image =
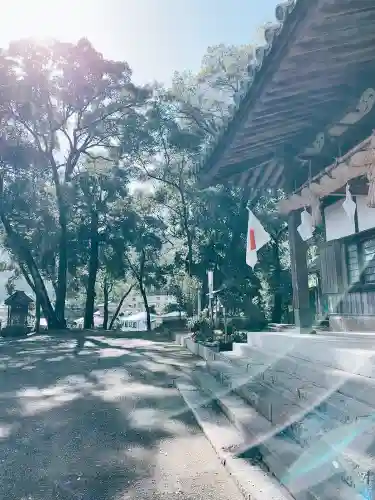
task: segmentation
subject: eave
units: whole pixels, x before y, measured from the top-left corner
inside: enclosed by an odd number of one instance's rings
[[[250,187],[253,191],[282,186],[284,181],[286,155],[302,159],[315,159],[321,155],[321,163],[332,157],[332,151],[336,151],[336,157],[340,148],[351,147],[350,140],[351,130],[369,111],[363,112],[363,94],[375,84],[375,3],[371,0],[300,0],[288,3],[284,22],[274,33],[273,40],[265,50],[261,62],[256,69],[251,85],[243,93],[233,118],[204,158],[198,171],[198,177],[202,185],[215,184],[233,179]],[[319,142],[323,134],[323,147]],[[254,64],[249,70],[254,71]]]

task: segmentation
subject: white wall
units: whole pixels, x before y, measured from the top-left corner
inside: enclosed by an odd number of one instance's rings
[[[360,232],[365,230],[370,229],[375,227],[375,209],[367,207],[367,196],[358,196],[356,200],[357,200],[358,224],[358,228]]]
[[[324,209],[326,229],[326,240],[329,241],[351,235],[355,233],[355,224],[349,220],[342,206],[344,199],[341,199]],[[359,232],[367,230],[375,227],[375,209],[369,208],[367,205],[367,196],[357,196],[356,199],[357,206],[358,228]]]
[[[345,212],[342,206],[344,199],[340,199],[340,200],[329,206],[324,209],[325,222],[326,232],[326,240],[329,241],[345,237],[355,233],[355,226],[354,222],[355,221],[351,222]]]
[[[149,306],[155,306],[155,309],[158,314],[164,312],[166,306],[172,303],[176,303],[176,298],[172,295],[161,294],[159,295],[152,293],[147,294],[148,302]],[[135,313],[144,311],[144,305],[142,297],[138,290],[136,290],[131,292],[125,301],[122,310],[125,312]]]

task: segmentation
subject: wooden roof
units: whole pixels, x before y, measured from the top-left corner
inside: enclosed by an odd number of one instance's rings
[[[33,302],[33,300],[23,291],[15,291],[14,293],[7,298],[4,302],[4,304],[8,306],[16,305],[27,305]]]
[[[216,140],[207,150],[198,170],[198,176],[202,185],[216,184],[231,179],[248,184],[254,193],[265,187],[269,188],[283,186],[285,173],[291,175],[287,170],[285,157],[317,161],[322,168],[372,131],[374,120],[370,114],[375,103],[375,0],[291,0],[278,6],[276,13],[279,24],[269,28],[266,35],[269,44],[257,52],[257,61],[249,64],[250,82],[238,98],[238,104],[232,118]],[[353,134],[353,128],[360,122],[367,129]]]

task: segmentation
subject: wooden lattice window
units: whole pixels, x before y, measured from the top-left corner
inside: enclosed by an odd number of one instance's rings
[[[360,281],[360,268],[358,243],[352,243],[347,246],[347,261],[348,279],[350,284],[354,284]]]
[[[353,285],[357,283],[370,284],[375,284],[375,238],[371,238],[364,240],[347,244],[347,267],[349,284]]]
[[[365,283],[375,283],[375,238],[363,242],[362,247],[363,271],[363,278]]]

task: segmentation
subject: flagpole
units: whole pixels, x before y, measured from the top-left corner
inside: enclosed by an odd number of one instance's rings
[[[213,328],[213,270],[209,270],[207,271],[208,281],[208,285],[209,309],[209,313],[211,325]]]

